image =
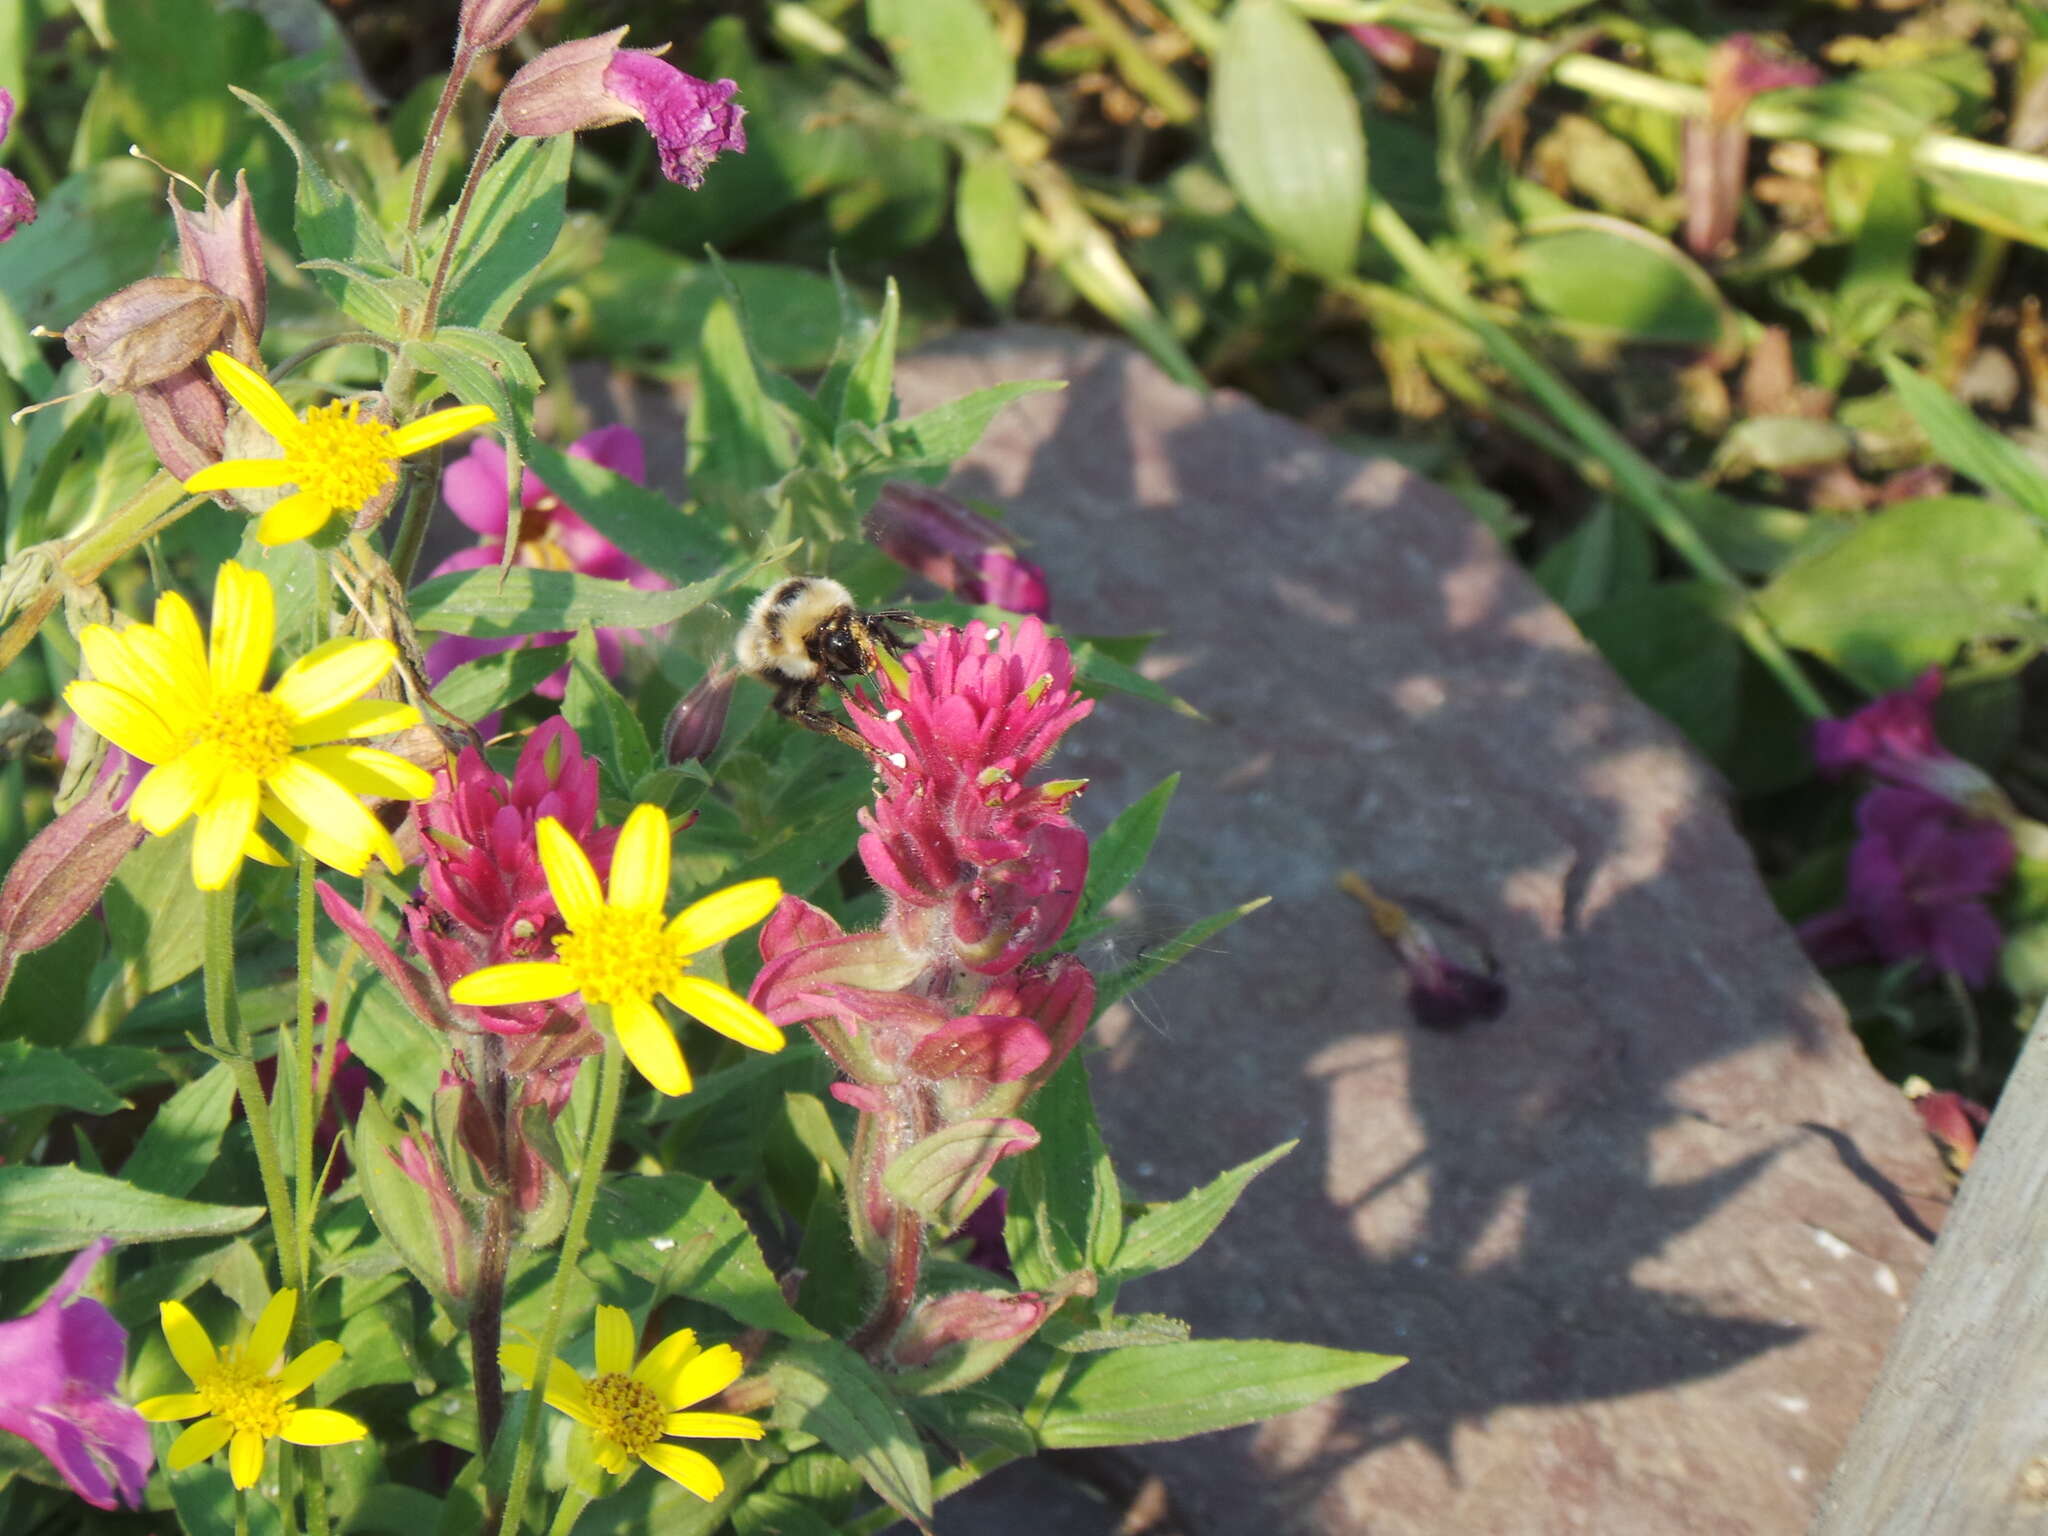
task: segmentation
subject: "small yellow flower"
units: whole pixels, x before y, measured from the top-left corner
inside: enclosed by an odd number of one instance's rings
[[[597,1311],[594,1377],[587,1381],[559,1358],[552,1362],[545,1401],[592,1431],[598,1464],[613,1474],[627,1473],[636,1458],[709,1502],[724,1490],[724,1480],[715,1462],[694,1450],[665,1442],[664,1436],[758,1440],[766,1433],[760,1422],[737,1414],[684,1410],[725,1390],[743,1373],[744,1360],[730,1344],[701,1350],[691,1329],[669,1334],[635,1365],[633,1326],[624,1309],[600,1305]],[[531,1387],[538,1353],[529,1345],[513,1344],[500,1348],[500,1362]]]
[[[291,1401],[342,1358],[342,1345],[332,1341],[316,1343],[278,1370],[297,1304],[297,1292],[288,1288],[271,1296],[244,1344],[217,1352],[205,1329],[180,1301],[160,1304],[162,1326],[174,1357],[193,1383],[193,1392],[152,1397],[136,1405],[144,1420],[163,1422],[200,1418],[175,1439],[165,1461],[171,1471],[181,1471],[228,1447],[230,1472],[236,1488],[251,1488],[261,1474],[268,1439],[308,1446],[338,1445],[364,1438],[368,1428],[352,1416],[330,1409],[295,1407]]]
[[[255,533],[259,544],[277,545],[308,537],[337,515],[355,513],[390,486],[397,473],[397,461],[497,419],[488,406],[472,405],[440,410],[397,428],[359,415],[359,402],[332,402],[296,415],[265,377],[223,352],[213,351],[207,360],[220,384],[279,445],[281,457],[226,460],[203,469],[183,483],[188,492],[299,487],[263,513]]]
[[[538,852],[550,890],[569,932],[556,938],[557,961],[509,963],[485,968],[458,980],[448,994],[458,1004],[492,1007],[557,999],[576,991],[586,1003],[609,1007],[615,1032],[630,1061],[660,1091],[671,1096],[690,1092],[691,1078],[677,1042],[654,1002],[658,994],[715,1030],[753,1049],[773,1053],[785,1044],[781,1032],[765,1015],[722,985],[688,973],[690,957],[718,945],[769,915],[782,896],[777,880],[753,879],[704,897],[668,921],[664,915],[670,875],[671,831],[664,811],[643,803],[632,811],[619,835],[612,862],[608,899],[587,856],[557,819],[543,817],[535,827]]]
[[[225,888],[245,855],[274,864],[283,862],[255,831],[259,812],[316,858],[350,874],[361,874],[374,853],[395,873],[404,863],[390,835],[356,796],[422,799],[433,792],[430,774],[390,752],[347,742],[419,724],[421,716],[411,705],[359,697],[382,679],[395,661],[396,649],[386,640],[331,639],[290,665],[267,693],[262,686],[272,653],[276,605],[269,578],[229,561],[217,573],[209,647],[189,603],[173,592],[158,597],[154,624],[85,627],[78,639],[94,677],[68,685],[64,700],[92,729],[154,767],[133,793],[128,815],[156,835],[166,835],[197,813],[192,865],[195,883],[204,891]]]

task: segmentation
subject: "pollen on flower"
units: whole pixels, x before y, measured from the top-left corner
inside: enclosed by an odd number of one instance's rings
[[[279,1381],[229,1353],[223,1356],[214,1369],[194,1384],[209,1414],[229,1421],[239,1431],[248,1431],[268,1439],[280,1435],[291,1406],[281,1389]]]
[[[395,479],[397,454],[392,450],[390,428],[375,419],[361,419],[358,401],[331,403],[308,410],[284,447],[296,486],[332,509],[351,510],[366,506]]]
[[[579,928],[555,938],[558,960],[575,975],[579,991],[587,1002],[608,1005],[635,998],[647,999],[674,983],[686,968],[687,954],[667,931],[660,911],[605,906],[584,917]]]
[[[263,776],[273,771],[293,750],[291,718],[283,705],[266,692],[217,695],[211,711],[198,727],[196,739],[212,744],[234,768]]]
[[[636,1456],[663,1439],[667,1414],[657,1394],[649,1387],[620,1372],[598,1376],[587,1385],[586,1396],[595,1432],[615,1443],[629,1455]]]

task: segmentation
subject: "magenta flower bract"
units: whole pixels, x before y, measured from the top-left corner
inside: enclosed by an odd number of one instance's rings
[[[93,1267],[114,1245],[101,1238],[75,1256],[44,1303],[32,1313],[0,1325],[0,1429],[20,1437],[44,1453],[77,1496],[102,1509],[115,1509],[118,1498],[139,1509],[153,1455],[147,1423],[118,1394],[118,1381],[125,1361],[127,1334],[98,1300],[75,1297]]]
[[[442,561],[431,575],[499,566],[508,536],[517,544],[513,563],[531,568],[572,571],[655,591],[668,583],[605,539],[528,469],[523,476],[517,527],[512,529],[507,497],[507,459],[501,444],[479,437],[465,456],[449,466],[443,478],[444,497],[452,513],[485,540]],[[621,424],[588,432],[568,449],[569,455],[591,461],[638,484],[645,484],[645,450],[637,433]],[[438,640],[426,653],[430,679],[437,683],[462,662],[510,649],[566,643],[573,636],[567,631],[497,638],[450,636]],[[595,632],[600,662],[607,673],[615,676],[622,666],[625,643],[641,638],[637,629],[600,628]],[[563,698],[569,673],[565,666],[538,684],[535,691],[551,700]]]
[[[10,171],[0,168],[0,244],[10,238],[18,227],[33,222],[37,215],[36,202],[27,185]],[[15,111],[15,100],[8,91],[0,88],[0,143],[4,143]]]

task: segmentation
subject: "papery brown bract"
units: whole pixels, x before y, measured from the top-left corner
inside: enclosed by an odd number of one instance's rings
[[[31,839],[0,882],[0,991],[4,987],[18,958],[53,943],[95,907],[125,856],[141,843],[145,831],[127,818],[122,807],[122,779],[105,775],[85,798],[54,819]]]

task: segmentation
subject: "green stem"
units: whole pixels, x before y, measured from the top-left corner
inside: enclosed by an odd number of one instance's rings
[[[1201,103],[1182,81],[1154,57],[1128,26],[1101,0],[1068,0],[1069,8],[1099,40],[1115,62],[1126,83],[1140,92],[1172,124],[1187,124],[1200,116]]]
[[[408,464],[404,506],[401,513],[398,534],[388,563],[397,586],[402,589],[409,585],[439,496],[443,463],[442,449],[437,446],[424,455],[425,465],[415,461]]]
[[[416,236],[423,219],[426,195],[432,168],[447,121],[465,83],[479,50],[464,38],[459,40],[452,65],[422,146],[410,202],[406,232],[409,241]]]
[[[504,1513],[497,1528],[498,1536],[520,1536],[524,1507],[534,1473],[544,1414],[544,1390],[559,1346],[566,1295],[583,1247],[597,1189],[613,1138],[620,1101],[624,1069],[624,1052],[616,1039],[608,1039],[600,1058],[598,1097],[589,1144],[581,1167],[548,1298],[547,1312],[536,1350],[535,1372],[527,1388],[527,1413],[516,1452]]]
[[[298,856],[297,955],[296,1023],[292,1035],[294,1087],[298,1111],[294,1126],[297,1266],[310,1292],[313,1224],[320,1196],[315,1169],[315,1133],[323,1105],[317,1085],[317,1054],[313,1041],[315,937],[315,875],[312,857],[302,849]],[[297,1451],[304,1485],[307,1536],[326,1536],[329,1528],[319,1448],[303,1447]],[[302,1351],[313,1344],[310,1294],[302,1294],[293,1329],[295,1349]],[[279,1083],[286,1067],[281,1054]]]
[[[423,337],[432,335],[454,255],[470,209],[483,175],[506,138],[508,131],[501,116],[494,115],[483,141],[479,146],[450,219],[428,295],[418,334]]]
[[[245,1489],[237,1487],[234,1491],[234,1520],[235,1536],[249,1536],[249,1521],[247,1507],[247,1494]]]
[[[1367,213],[1368,229],[1379,245],[1431,301],[1474,332],[1500,366],[1607,469],[1622,500],[1635,509],[1698,576],[1737,595],[1741,604],[1735,626],[1749,647],[1800,708],[1812,718],[1825,718],[1832,712],[1757,611],[1741,578],[1716,555],[1675,498],[1664,475],[1598,413],[1576,390],[1482,311],[1421,239],[1385,199],[1373,199]]]
[[[573,1485],[564,1494],[549,1529],[548,1536],[570,1536],[577,1521],[592,1500],[592,1495]]]

